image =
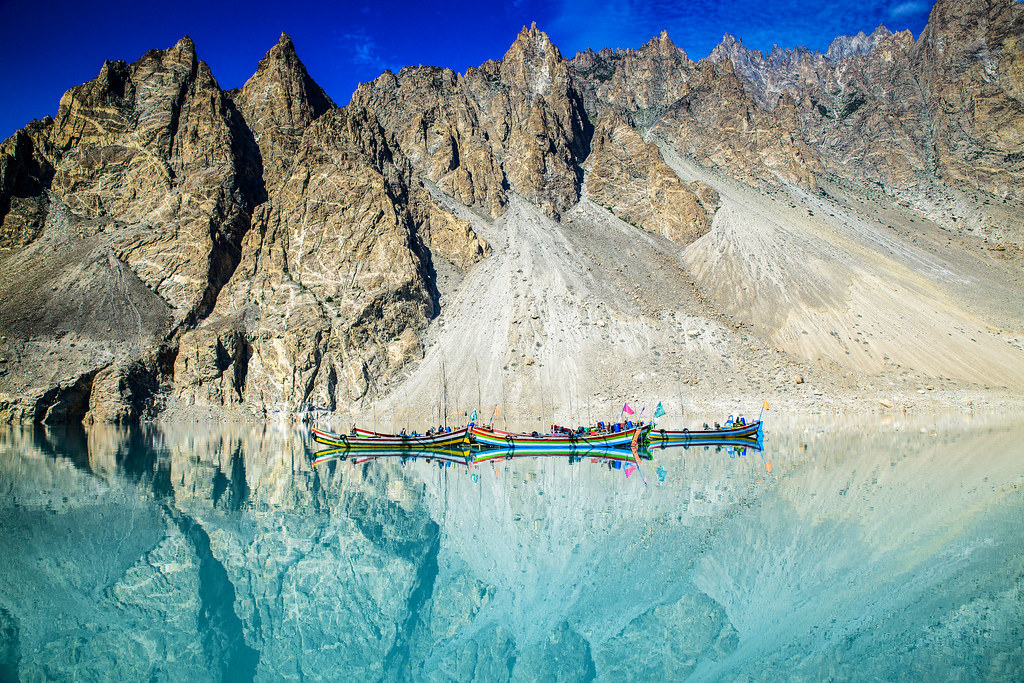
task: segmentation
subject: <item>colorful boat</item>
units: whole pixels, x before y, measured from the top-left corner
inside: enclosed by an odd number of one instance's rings
[[[313,428],[311,430],[314,440],[325,445],[348,450],[398,450],[453,447],[469,443],[469,427],[464,427],[450,431],[427,435],[401,435],[381,434],[358,429],[355,435],[339,434]]]
[[[574,451],[588,450],[596,448],[630,448],[636,439],[636,444],[643,445],[651,425],[645,425],[618,432],[577,434],[573,433],[540,434],[512,433],[481,426],[473,426],[470,430],[470,438],[472,443],[491,448],[536,449],[564,448]]]
[[[731,427],[703,430],[678,430],[652,429],[648,437],[652,445],[657,445],[669,443],[677,443],[681,444],[694,441],[718,441],[741,438],[757,440],[762,433],[762,422],[760,420],[744,425],[736,425]]]

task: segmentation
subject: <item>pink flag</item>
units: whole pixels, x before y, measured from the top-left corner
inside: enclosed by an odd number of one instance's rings
[[[634,410],[629,406],[627,401],[627,403],[624,403],[623,411],[627,414],[632,415],[634,414]]]

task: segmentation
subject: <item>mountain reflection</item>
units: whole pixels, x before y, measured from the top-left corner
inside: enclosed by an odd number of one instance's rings
[[[932,432],[797,431],[770,434],[764,451],[723,448],[655,449],[637,472],[592,457],[493,460],[467,466],[400,457],[311,463],[317,449],[299,429],[233,425],[220,427],[11,428],[0,431],[0,640],[0,674],[4,679],[141,679],[589,680],[767,677],[931,677],[937,674],[1000,679],[1023,669],[1018,625],[1024,621],[1019,585],[1024,570],[1021,429],[997,425],[957,426]]]

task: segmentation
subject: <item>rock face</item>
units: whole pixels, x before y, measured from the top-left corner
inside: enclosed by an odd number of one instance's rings
[[[687,93],[697,65],[688,58],[685,52],[674,45],[665,31],[658,38],[654,38],[638,50],[613,50],[606,48],[596,52],[589,50],[577,54],[569,63],[576,81],[583,92],[590,111],[594,111],[602,103],[609,103],[632,113],[634,119],[649,125],[669,106]]]
[[[508,198],[505,186],[544,208],[549,215],[557,215],[578,201],[582,174],[579,165],[588,153],[588,122],[579,93],[572,87],[568,65],[546,35],[534,26],[523,29],[501,62],[490,61],[462,76],[432,67],[403,69],[397,76],[387,72],[372,83],[361,86],[352,97],[352,106],[364,106],[375,113],[386,130],[395,135],[412,162],[443,190],[465,204],[485,207],[494,216],[502,214]]]
[[[624,275],[621,253],[642,239],[662,284],[693,316],[752,315],[749,291],[766,286],[778,296],[759,332],[809,362],[831,361],[859,372],[879,372],[894,356],[830,340],[857,336],[855,325],[807,312],[815,306],[847,310],[872,249],[887,259],[941,229],[940,249],[980,246],[996,281],[1012,280],[1024,239],[1020,229],[1024,181],[1024,10],[1016,0],[939,0],[920,39],[880,27],[869,34],[837,38],[824,55],[801,48],[761,54],[728,35],[708,58],[695,63],[663,33],[637,50],[586,50],[567,60],[536,25],[522,29],[504,56],[461,74],[435,67],[406,68],[359,87],[346,108],[338,108],[309,75],[286,34],[271,48],[242,89],[223,92],[188,38],[132,62],[106,62],[95,79],[66,92],[54,117],[31,123],[0,145],[0,418],[7,421],[129,421],[165,411],[258,415],[362,410],[409,380],[424,401],[435,367],[444,375],[446,350],[427,357],[458,302],[471,330],[453,347],[463,382],[486,361],[489,383],[529,394],[523,376],[550,383],[544,363],[549,333],[561,343],[594,342],[596,358],[646,324],[669,335],[669,312],[642,298],[643,282],[620,282],[615,289],[632,293],[628,310],[661,317],[627,322],[597,301],[573,302],[574,293],[603,291],[596,264]],[[537,285],[479,308],[468,285],[482,271],[517,282],[533,277]],[[821,256],[849,237],[846,264],[813,275],[793,270],[803,248]],[[926,279],[978,260],[944,252],[907,259]],[[970,377],[955,353],[906,358],[936,376]],[[809,232],[798,238],[793,218],[750,207],[749,196],[770,201],[786,192]],[[988,319],[996,336],[1023,323],[1006,305]],[[492,252],[478,232],[501,244],[508,259],[490,269],[475,265]],[[598,394],[612,377],[586,364],[588,393]],[[622,328],[596,337],[561,325],[589,326],[591,319]],[[492,343],[466,337],[487,326],[510,330]],[[867,217],[861,196],[882,196],[888,208]],[[980,270],[942,280],[949,288],[990,276]],[[915,284],[929,306],[908,308],[944,313],[949,307]],[[825,341],[805,339],[810,317],[822,322]],[[966,320],[989,304],[969,304],[947,320]],[[871,225],[870,238],[843,231],[862,219]],[[729,344],[750,345],[736,336],[709,353],[717,364]],[[985,351],[1012,368],[999,339]],[[884,298],[879,270],[864,291]],[[964,327],[956,344],[976,343]],[[891,234],[873,235],[874,225],[888,225]],[[531,246],[545,252],[519,260]],[[782,238],[799,243],[773,251]],[[519,309],[531,312],[526,332]],[[561,311],[548,321],[540,310]]]
[[[101,368],[129,367],[157,356],[159,345],[180,326],[207,314],[237,262],[241,238],[249,226],[251,207],[261,191],[256,152],[240,118],[186,37],[168,51],[152,51],[133,64],[106,62],[97,78],[64,94],[55,120],[34,124],[5,143],[3,185],[11,190],[4,222],[4,246],[20,248],[3,256],[3,271],[26,275],[4,278],[5,296],[0,315],[19,364],[4,378],[7,419],[80,419],[89,403],[92,379]],[[40,343],[59,358],[57,387],[72,385],[85,393],[72,409],[58,408],[40,365]],[[106,416],[138,417],[135,408],[110,406]],[[39,273],[52,273],[56,265],[60,272],[40,283]],[[148,372],[155,376],[160,368],[151,363]]]
[[[729,62],[703,64],[687,95],[671,105],[658,121],[655,131],[673,143],[681,151],[698,159],[701,163],[722,168],[731,175],[754,185],[788,183],[811,188],[815,186],[815,173],[821,170],[818,159],[796,132],[796,105],[788,95],[782,94],[771,111],[762,109],[747,91]]]
[[[645,142],[625,120],[611,113],[599,119],[594,137],[587,188],[589,197],[628,222],[651,232],[658,233],[682,246],[686,246],[708,232],[712,217],[719,204],[717,191],[703,183],[696,182],[692,185],[683,182],[663,160],[656,146]]]
[[[306,131],[290,172],[245,239],[241,263],[220,298],[210,322],[185,336],[176,366],[177,394],[202,404],[230,404],[244,399],[258,413],[336,408],[338,396],[345,402],[361,398],[377,382],[419,354],[414,333],[423,328],[433,313],[436,294],[427,280],[431,241],[477,239],[456,218],[443,215],[422,189],[411,184],[409,163],[386,142],[381,128],[367,111],[334,109]],[[475,248],[443,252],[463,266],[484,254],[485,245],[475,240]]]
[[[299,59],[290,37],[282,32],[279,42],[260,61],[256,72],[233,98],[258,144],[263,166],[263,178],[268,190],[275,188],[284,180],[305,130],[311,122],[335,106],[319,85],[314,82]]]
[[[48,118],[42,121],[33,122],[0,144],[0,248],[20,247],[32,241],[42,232],[48,208],[48,199],[45,192],[53,176],[52,152],[49,134],[54,122]]]
[[[968,185],[997,195],[1024,196],[1024,155],[1020,152],[1024,146],[1024,54],[1020,45],[1024,34],[1024,6],[1012,0],[992,0],[970,3],[940,0],[933,9],[928,24],[915,47],[914,64],[921,76],[921,87],[927,119],[935,133],[928,140],[934,148],[936,176],[949,185]]]
[[[782,95],[769,111],[761,106],[730,62],[703,61],[696,65],[664,35],[636,51],[609,51],[581,53],[572,62],[575,74],[583,90],[593,98],[592,110],[600,110],[608,105],[626,110],[635,121],[671,141],[677,149],[705,164],[723,169],[733,176],[755,184],[788,182],[810,187],[814,185],[814,173],[820,169],[817,160],[795,132],[795,107],[792,99]]]
[[[789,50],[774,49],[768,56],[745,48],[728,34],[708,60],[732,65],[747,90],[764,109],[773,109],[780,94],[789,95],[797,110],[780,121],[814,152],[819,168],[841,177],[881,184],[915,202],[935,184],[976,189],[1000,196],[1019,196],[1021,161],[1016,155],[1022,141],[1022,59],[1019,41],[1024,29],[1024,11],[1018,1],[1002,0],[987,2],[939,1],[933,7],[928,25],[916,43],[908,30],[894,35],[882,26],[868,35],[837,38],[824,56],[801,48]]]
[[[440,208],[413,180],[403,153],[389,145],[372,115],[339,113],[304,142],[304,131],[334,105],[308,75],[285,34],[244,87],[236,93],[223,93],[187,38],[168,51],[152,51],[134,64],[105,63],[97,79],[67,92],[55,119],[35,123],[5,142],[1,153],[3,269],[30,275],[3,279],[3,337],[5,370],[0,406],[7,421],[80,420],[129,421],[171,404],[251,407],[259,415],[271,410],[297,410],[312,400],[319,407],[334,407],[335,385],[355,398],[367,392],[367,383],[418,356],[417,332],[436,308],[430,249],[462,268],[486,253],[487,247],[465,223]],[[41,370],[45,357],[59,357],[55,374]]]
[[[114,246],[120,256],[154,292],[168,303],[179,320],[203,315],[211,306],[237,260],[238,245],[249,224],[249,214],[259,191],[258,169],[247,163],[245,124],[219,88],[205,63],[198,61],[191,41],[185,38],[169,51],[152,51],[134,64],[106,63],[95,81],[69,90],[62,99],[52,131],[53,145],[60,153],[51,187],[54,198],[65,203],[74,214],[87,218],[106,217],[135,228]]]

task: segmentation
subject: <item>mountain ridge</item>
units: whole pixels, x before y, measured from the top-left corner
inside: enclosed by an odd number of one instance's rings
[[[378,409],[433,414],[439,382],[458,384],[458,406],[513,402],[520,415],[566,413],[635,396],[638,384],[674,396],[684,381],[706,406],[727,403],[725,388],[744,396],[782,393],[807,409],[826,400],[849,406],[881,387],[912,401],[936,384],[946,404],[966,392],[1012,392],[1024,385],[1020,265],[1024,119],[1021,5],[1013,0],[939,0],[920,39],[883,29],[835,39],[825,54],[803,50],[749,51],[728,34],[710,56],[695,63],[663,32],[637,50],[586,50],[566,59],[537,26],[524,27],[504,56],[460,74],[436,67],[408,67],[359,86],[346,107],[337,107],[309,75],[285,33],[241,89],[222,91],[187,37],[168,50],[149,52],[134,63],[106,62],[96,79],[66,92],[55,118],[32,123],[0,145],[0,410],[5,421],[131,421],[146,417],[324,415],[353,420]],[[946,331],[949,337],[928,353],[906,349],[901,339]],[[795,254],[835,261],[808,278]],[[906,301],[878,285],[899,282]],[[618,368],[583,359],[621,357]],[[963,283],[986,284],[984,297]],[[672,295],[649,292],[650,281]]]

